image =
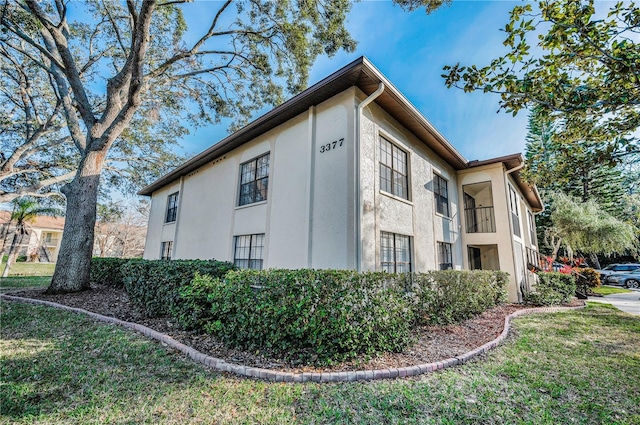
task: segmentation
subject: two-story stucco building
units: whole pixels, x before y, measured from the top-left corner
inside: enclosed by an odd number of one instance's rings
[[[510,299],[517,302],[526,275],[525,249],[536,250],[533,214],[543,208],[538,192],[519,178],[524,158],[519,154],[482,161],[467,161],[365,57],[358,59],[186,162],[139,193],[153,198],[144,257],[148,259],[168,258],[229,260],[244,268],[332,268],[400,272],[439,269],[501,269],[511,274]]]

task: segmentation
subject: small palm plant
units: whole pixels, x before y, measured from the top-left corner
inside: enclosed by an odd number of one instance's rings
[[[35,220],[37,216],[57,216],[62,215],[62,211],[58,208],[42,206],[35,198],[23,197],[13,201],[14,204],[10,219],[10,225],[14,223],[14,228],[12,240],[7,257],[7,261],[3,272],[2,277],[7,277],[11,266],[15,261],[18,255],[19,247],[22,246],[25,236],[29,235],[30,229],[30,224]]]

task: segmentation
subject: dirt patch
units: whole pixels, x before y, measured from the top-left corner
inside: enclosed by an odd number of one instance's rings
[[[502,332],[505,318],[508,314],[526,307],[516,304],[507,304],[495,307],[474,318],[456,325],[440,326],[424,326],[417,329],[416,342],[402,353],[388,353],[372,358],[360,358],[326,367],[317,367],[289,362],[262,352],[250,352],[228,348],[220,341],[209,335],[181,330],[170,317],[149,318],[129,300],[127,293],[123,290],[107,286],[100,286],[91,290],[79,293],[59,295],[45,295],[42,289],[36,290],[12,291],[11,295],[50,301],[69,306],[83,309],[122,320],[141,324],[171,337],[205,354],[233,363],[269,369],[276,369],[288,372],[329,372],[396,368],[433,362],[457,356],[474,349],[494,339]],[[575,300],[572,305],[584,305],[581,301]]]

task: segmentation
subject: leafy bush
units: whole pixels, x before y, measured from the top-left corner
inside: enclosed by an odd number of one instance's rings
[[[264,271],[242,270],[230,272],[223,279],[197,274],[191,284],[181,288],[181,310],[174,309],[178,322],[188,329],[200,329],[216,335],[230,345],[244,349],[268,350],[295,360],[323,363],[348,359],[360,354],[372,355],[384,351],[401,351],[411,342],[411,331],[416,324],[431,323],[450,323],[466,319],[506,300],[507,273],[484,271],[439,271],[409,275],[392,275],[385,273],[305,269],[300,270],[270,270]]]
[[[377,272],[358,273],[346,270],[270,270],[264,271],[246,270],[230,271],[223,280],[198,275],[189,286],[182,289],[181,294],[186,311],[196,312],[193,316],[185,315],[178,317],[181,323],[189,327],[201,327],[233,346],[253,350],[267,350],[294,360],[322,363],[345,360],[360,354],[371,355],[384,351],[401,351],[410,343],[413,317],[409,303],[401,288],[395,283],[395,276]]]
[[[497,271],[464,271],[444,270],[410,274],[397,277],[403,279],[405,288],[409,288],[413,296],[413,306],[418,324],[449,324],[468,319],[496,305],[506,302],[507,296],[508,273]]]
[[[27,262],[27,256],[25,255],[18,255],[16,258],[15,262],[21,263],[22,262]]]
[[[537,273],[538,280],[532,291],[523,295],[525,304],[532,305],[542,306],[559,304],[569,302],[575,294],[576,288],[575,278],[571,275],[554,272]]]
[[[599,287],[601,284],[600,278],[600,274],[596,270],[592,268],[574,268],[576,282],[577,292],[580,292],[582,294],[587,295],[592,292],[592,289]]]
[[[123,265],[121,269],[126,290],[132,302],[141,307],[149,317],[155,317],[172,314],[178,317],[185,316],[189,313],[181,303],[179,292],[182,287],[190,284],[196,273],[204,274],[214,277],[223,277],[227,272],[236,268],[232,263],[213,260],[131,260]]]
[[[122,266],[132,260],[130,259],[93,257],[91,261],[90,272],[90,285],[108,285],[120,288],[124,288],[124,276],[122,273]]]

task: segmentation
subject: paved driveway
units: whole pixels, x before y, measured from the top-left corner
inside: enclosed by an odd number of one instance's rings
[[[589,301],[605,303],[611,304],[622,311],[636,315],[640,315],[640,289],[630,289],[634,292],[626,293],[608,295],[604,297],[589,297]]]

